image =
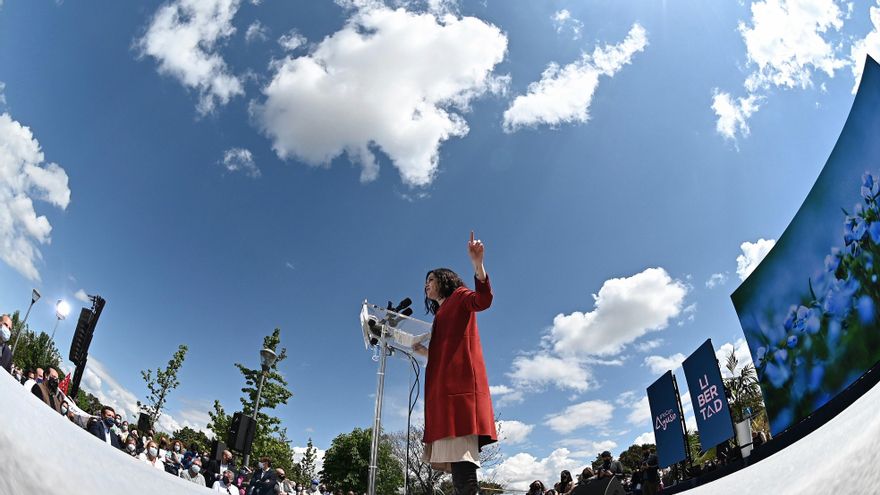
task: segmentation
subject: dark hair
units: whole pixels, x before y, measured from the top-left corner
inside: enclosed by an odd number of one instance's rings
[[[115,412],[114,408],[108,405],[104,405],[101,409],[101,415],[103,416],[104,413],[108,410],[112,411],[114,414],[115,416]]]
[[[573,478],[568,470],[563,470],[561,473],[560,481],[557,486],[559,492],[564,492],[568,491],[569,486],[573,483]]]
[[[447,268],[438,268],[427,272],[425,280],[427,281],[428,277],[433,274],[437,282],[439,293],[441,297],[446,298],[450,296],[457,288],[465,285],[459,276],[453,271]],[[426,294],[425,301],[426,313],[435,314],[439,307],[439,302],[429,299]]]

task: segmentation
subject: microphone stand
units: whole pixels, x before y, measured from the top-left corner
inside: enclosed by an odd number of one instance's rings
[[[380,329],[379,341],[377,345],[379,352],[379,367],[377,373],[377,384],[374,422],[372,434],[368,486],[368,495],[376,495],[376,478],[378,466],[378,454],[381,431],[381,419],[384,391],[385,372],[387,359],[391,352],[391,348],[387,344],[386,338],[385,325],[377,325]]]

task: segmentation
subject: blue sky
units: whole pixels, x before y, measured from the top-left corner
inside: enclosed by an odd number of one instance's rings
[[[34,328],[52,330],[55,299],[67,299],[78,310],[77,292],[99,293],[109,301],[93,340],[85,387],[123,408],[146,392],[138,371],[163,365],[180,342],[191,347],[164,424],[203,426],[214,398],[235,411],[242,381],[232,362],[257,363],[261,338],[279,326],[290,357],[281,365],[295,396],[277,412],[298,447],[310,437],[324,450],[336,434],[371,424],[376,367],[360,340],[357,319],[360,302],[420,297],[425,271],[446,265],[469,277],[465,245],[471,228],[485,243],[496,302],[479,320],[497,414],[506,422],[505,460],[496,473],[516,485],[581,466],[604,447],[617,452],[650,430],[643,390],[710,336],[718,349],[743,337],[728,295],[788,224],[825,163],[847,116],[864,53],[880,54],[880,3],[821,0],[741,2],[433,2],[176,0],[140,4],[6,1],[0,7],[0,168],[1,310],[26,309],[32,286],[44,293],[30,317]],[[396,360],[388,374],[387,428],[403,429],[408,375],[404,362]],[[75,323],[73,316],[58,328],[59,347],[66,356]]]

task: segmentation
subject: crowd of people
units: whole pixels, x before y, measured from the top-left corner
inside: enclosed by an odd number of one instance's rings
[[[61,385],[59,371],[51,367],[22,370],[13,365],[8,343],[13,322],[8,315],[0,315],[0,365],[21,384],[49,407],[68,419],[74,425],[87,431],[96,438],[130,457],[133,462],[144,462],[171,475],[227,495],[343,495],[341,491],[331,491],[317,480],[311,480],[310,484],[304,485],[288,479],[283,468],[273,468],[272,458],[260,457],[255,469],[238,465],[231,451],[225,449],[217,460],[211,458],[206,445],[189,445],[179,439],[156,436],[152,430],[139,431],[136,424],[131,424],[107,404],[92,414],[82,410],[65,393],[66,388]]]
[[[550,486],[545,484],[540,480],[535,480],[530,484],[527,495],[568,495],[575,491],[581,486],[604,481],[610,478],[616,478],[626,487],[627,491],[637,495],[654,495],[660,491],[661,483],[659,464],[655,448],[651,446],[643,446],[642,451],[642,462],[640,467],[629,475],[625,475],[623,465],[619,460],[615,460],[609,451],[605,451],[600,456],[602,464],[585,467],[575,480],[568,469],[561,471],[559,481]]]

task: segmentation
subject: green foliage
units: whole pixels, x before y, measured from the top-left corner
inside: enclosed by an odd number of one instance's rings
[[[619,461],[624,465],[624,471],[628,473],[638,471],[641,467],[643,460],[643,447],[648,446],[652,446],[655,444],[642,444],[644,445],[632,444],[627,450],[622,452],[619,457]]]
[[[699,432],[688,432],[687,435],[688,449],[691,459],[695,459],[699,457],[702,451],[702,448],[699,435]]]
[[[180,384],[177,375],[183,363],[188,349],[186,345],[181,344],[170,360],[165,370],[157,369],[155,379],[152,376],[153,371],[149,369],[141,372],[143,378],[150,393],[147,398],[148,404],[142,404],[138,400],[138,406],[142,411],[150,416],[151,425],[156,425],[162,409],[166,402],[168,394]]]
[[[317,473],[316,472],[317,452],[313,445],[312,439],[308,438],[307,446],[302,458],[293,470],[296,475],[296,478],[290,478],[305,486],[309,486],[311,480],[316,478]]]
[[[266,413],[278,406],[286,403],[292,394],[285,379],[278,371],[278,364],[287,357],[286,347],[277,352],[280,341],[280,329],[276,328],[271,335],[264,337],[263,347],[276,352],[277,358],[266,374],[261,395],[260,409],[251,456],[251,463],[255,464],[257,459],[264,456],[271,458],[274,467],[280,467],[287,473],[294,473],[293,452],[285,428],[280,428],[281,420]],[[240,399],[243,414],[252,415],[262,369],[248,368],[241,363],[235,364],[244,377],[246,385],[241,390],[243,395]],[[211,420],[207,427],[219,438],[223,439],[227,437],[231,421],[231,415],[227,414],[219,401],[214,401],[214,410],[209,412]]]
[[[344,492],[351,491],[358,493],[366,493],[368,485],[371,438],[372,430],[356,428],[351,432],[338,435],[332,442],[330,447],[325,454],[321,481],[335,489],[340,489]],[[389,495],[396,494],[398,489],[402,487],[404,482],[401,464],[393,454],[391,443],[387,437],[383,436],[380,440],[376,492],[381,495]]]
[[[172,438],[179,440],[185,444],[189,450],[206,451],[210,447],[211,441],[204,432],[195,430],[187,426],[172,433]]]
[[[75,400],[76,405],[83,411],[90,414],[99,414],[102,403],[98,398],[80,388],[77,392]]]
[[[9,343],[10,347],[15,343],[15,355],[12,363],[24,371],[41,368],[53,367],[61,373],[60,368],[61,356],[55,344],[47,333],[43,332],[37,333],[31,330],[29,325],[23,327],[20,314],[17,310],[11,316],[13,326]]]
[[[732,348],[726,357],[725,366],[734,377],[724,379],[725,386],[729,394],[728,401],[733,419],[737,423],[743,421],[748,415],[747,411],[751,411],[752,415],[756,415],[764,409],[762,396],[755,368],[752,364],[745,365],[737,375],[736,370],[739,363]]]

